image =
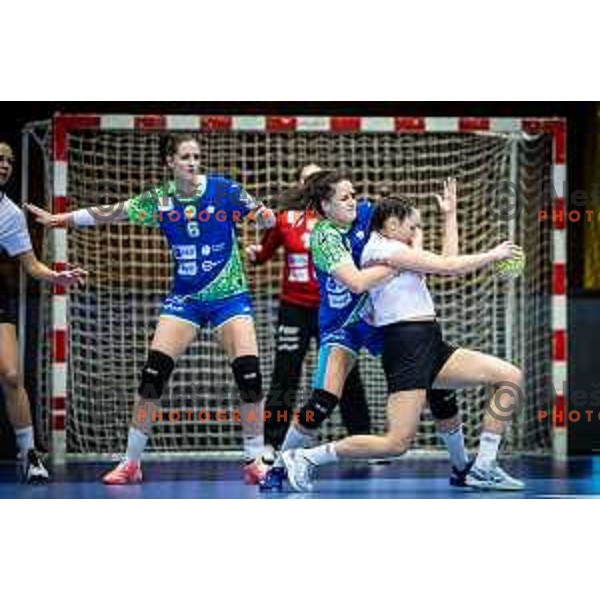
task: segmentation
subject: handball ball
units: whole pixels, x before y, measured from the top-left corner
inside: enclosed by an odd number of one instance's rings
[[[521,252],[519,255],[512,258],[496,262],[495,267],[497,276],[504,280],[513,280],[519,277],[523,273],[525,265],[525,256]]]

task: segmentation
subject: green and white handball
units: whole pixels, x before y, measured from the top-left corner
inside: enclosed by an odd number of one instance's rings
[[[499,261],[495,263],[495,271],[497,276],[501,279],[507,281],[511,281],[516,279],[523,274],[525,266],[525,255],[521,252],[512,258]]]

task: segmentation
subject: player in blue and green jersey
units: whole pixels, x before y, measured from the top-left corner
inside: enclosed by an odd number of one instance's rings
[[[361,256],[371,234],[371,220],[375,206],[366,199],[356,201],[351,181],[341,173],[334,171],[323,171],[314,175],[307,181],[305,194],[309,209],[316,210],[322,217],[311,235],[311,250],[319,282],[321,295],[320,314],[320,344],[318,364],[314,379],[314,390],[310,399],[300,411],[298,421],[291,426],[282,447],[282,454],[261,485],[262,489],[281,489],[285,475],[284,463],[287,456],[293,458],[293,450],[311,445],[318,428],[331,414],[339,402],[346,377],[356,360],[361,349],[366,348],[372,355],[380,355],[383,344],[383,332],[372,324],[372,307],[367,291],[396,274],[395,270],[382,263],[360,270]],[[461,434],[458,444],[445,431],[446,425],[453,424],[458,414],[458,407],[455,395],[445,390],[428,390],[427,397],[431,411],[437,422],[439,431],[452,456],[461,456],[460,470],[454,469],[450,480],[453,485],[464,485],[465,470],[462,465],[465,452]],[[451,445],[458,446],[454,452]]]
[[[159,228],[166,238],[174,260],[174,279],[171,291],[163,303],[160,318],[142,374],[129,432],[126,458],[104,478],[104,483],[116,485],[139,482],[142,478],[140,460],[149,438],[153,417],[160,409],[161,394],[175,367],[175,360],[185,352],[196,338],[198,327],[212,325],[217,331],[219,341],[231,362],[232,371],[242,399],[241,414],[246,465],[245,476],[247,483],[257,483],[264,469],[260,458],[263,450],[262,379],[259,365],[257,340],[250,297],[236,237],[236,224],[253,212],[258,222],[264,224],[274,220],[272,213],[248,194],[240,185],[226,178],[200,174],[200,148],[196,139],[188,134],[170,138],[164,154],[174,177],[171,182],[111,208],[91,208],[58,215],[51,215],[39,209],[31,208],[40,222],[50,226],[92,226],[103,222],[120,220],[147,227]]]
[[[372,204],[366,200],[356,201],[353,185],[349,179],[335,171],[325,170],[308,177],[304,191],[308,209],[316,211],[321,217],[311,235],[310,247],[318,278],[321,296],[319,311],[319,334],[320,342],[318,364],[314,379],[314,389],[308,402],[300,409],[298,420],[289,427],[281,452],[311,444],[319,427],[331,414],[337,406],[348,374],[354,366],[359,351],[364,347],[374,354],[379,354],[382,336],[369,321],[369,289],[393,275],[394,270],[384,264],[359,270],[360,257],[369,237]],[[284,475],[283,464],[280,457],[262,485],[262,489],[280,489]]]

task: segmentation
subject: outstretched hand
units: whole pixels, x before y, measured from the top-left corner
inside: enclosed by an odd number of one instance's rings
[[[512,259],[523,259],[523,250],[512,242],[510,241],[504,241],[492,250],[494,257],[497,261]]]
[[[52,228],[65,226],[69,224],[70,218],[69,213],[57,214],[53,214],[37,206],[29,204],[24,204],[25,209],[33,215],[36,222],[46,227]]]
[[[88,272],[80,268],[75,268],[69,270],[56,272],[52,280],[52,284],[64,287],[75,287],[79,285],[84,285]]]

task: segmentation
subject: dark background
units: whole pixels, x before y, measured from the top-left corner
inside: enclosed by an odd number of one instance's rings
[[[16,200],[20,197],[20,162],[21,130],[27,122],[49,119],[56,112],[72,113],[181,114],[248,114],[396,116],[563,117],[567,119],[568,141],[568,172],[569,190],[584,190],[590,195],[595,171],[599,103],[593,102],[324,102],[60,102],[4,102],[0,104],[0,140],[8,142],[15,150],[17,157],[14,174],[7,190],[9,196]],[[583,289],[584,221],[576,224],[569,223],[568,281],[569,285],[569,389],[592,391],[600,366],[600,358],[596,358],[594,349],[600,335],[600,291]],[[569,428],[569,449],[572,454],[600,452],[600,420],[592,423],[570,423]],[[3,403],[0,403],[0,458],[14,455],[14,442],[3,413]],[[0,264],[0,275],[14,280],[16,276],[10,265]],[[29,284],[30,293],[35,298],[36,286]],[[38,239],[33,228],[34,246]]]

